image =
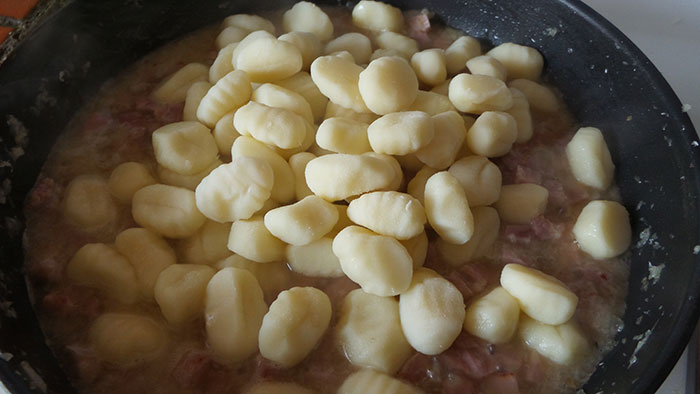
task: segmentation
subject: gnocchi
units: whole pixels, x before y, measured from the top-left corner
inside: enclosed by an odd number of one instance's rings
[[[255,277],[247,270],[230,267],[224,268],[213,275],[206,287],[205,310],[206,333],[208,342],[214,352],[225,361],[233,363],[241,361],[253,355],[258,349],[258,334],[268,308],[264,301],[263,293]]]
[[[113,246],[100,243],[90,243],[81,247],[70,260],[66,268],[66,276],[72,281],[80,285],[95,288],[109,298],[125,304],[132,304],[138,301],[140,293],[135,271],[128,259],[117,251]]]
[[[263,318],[259,333],[258,341],[261,355],[284,367],[290,367],[302,361],[316,345],[328,327],[331,319],[331,303],[327,295],[320,290],[312,287],[295,287],[288,290],[282,291],[270,306],[268,311]]]
[[[367,129],[367,136],[371,147],[374,152],[393,155],[404,155],[416,152],[430,143],[434,139],[435,131],[432,119],[425,112],[413,111],[411,112],[394,112],[383,116],[371,123]]]
[[[369,294],[359,288],[350,292],[345,296],[336,329],[338,333],[338,339],[347,358],[355,365],[374,369],[390,375],[394,375],[411,354],[412,350],[402,331],[399,315],[399,304],[396,299]]]
[[[354,222],[380,234],[391,236],[399,240],[406,240],[414,237],[422,233],[426,221],[425,212],[421,203],[410,195],[393,191],[378,191],[364,194],[350,203],[347,210],[348,217]]]
[[[165,330],[149,318],[144,316],[122,313],[106,313],[97,318],[90,327],[88,335],[89,340],[93,345],[99,358],[120,366],[133,366],[158,356],[160,352],[164,351],[167,341]]]
[[[456,244],[464,244],[471,238],[474,231],[474,220],[465,194],[457,179],[446,171],[441,171],[429,177],[426,183],[424,197],[425,209],[428,222],[443,240]]]
[[[195,193],[187,189],[160,184],[154,184],[143,188],[135,193],[132,203],[132,214],[135,221],[142,226],[168,238],[185,238],[195,233],[204,223],[206,218],[197,208],[195,201]]]
[[[254,217],[250,219],[244,219],[238,220],[233,223],[229,234],[228,245],[229,250],[250,260],[261,263],[265,263],[279,261],[283,259],[285,255],[286,244],[282,241],[274,236],[266,227],[262,217]]]
[[[607,189],[612,182],[615,167],[612,161],[610,153],[600,130],[596,128],[588,127],[584,127],[579,129],[566,147],[566,152],[570,168],[572,172],[578,181],[588,186],[601,190]]]
[[[215,273],[214,269],[205,265],[183,264],[173,264],[161,271],[155,283],[154,296],[162,314],[169,324],[175,327],[183,327],[187,324],[203,316],[204,310],[207,285]]]
[[[415,73],[407,61],[401,57],[391,56],[385,56],[371,61],[367,67],[358,74],[358,87],[363,101],[372,112],[381,115],[385,115],[406,109],[415,100],[418,90],[418,80]],[[391,34],[387,32],[381,34]]]
[[[343,228],[334,239],[332,247],[333,253],[338,257],[343,272],[352,280],[360,285],[365,292],[381,296],[391,296],[399,294],[405,291],[411,283],[413,267],[412,259],[405,247],[394,238],[377,234],[355,225]]]
[[[305,245],[317,240],[328,233],[335,225],[338,220],[338,211],[332,204],[315,195],[311,195],[304,198],[296,203],[286,206],[273,209],[268,212],[264,215],[264,222],[265,226],[271,234],[289,244],[296,245]]]
[[[588,203],[582,210],[577,219],[572,231],[580,248],[585,252],[597,259],[605,259],[614,257],[619,255],[629,248],[631,241],[632,235],[628,212],[619,202],[596,200]]]

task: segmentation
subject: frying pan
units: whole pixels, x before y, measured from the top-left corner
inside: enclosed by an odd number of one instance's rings
[[[495,44],[511,41],[536,47],[544,54],[548,79],[561,90],[575,117],[583,124],[602,128],[616,164],[616,176],[624,204],[631,213],[634,238],[631,254],[631,275],[623,330],[617,335],[617,345],[604,359],[584,387],[586,393],[653,393],[676,362],[698,320],[700,288],[700,151],[697,136],[677,97],[650,61],[616,28],[578,0],[460,0],[388,1],[404,9],[430,8],[444,23]],[[232,1],[213,2],[156,0],[72,1],[31,33],[0,68],[0,213],[0,377],[11,393],[42,392],[67,393],[73,390],[47,347],[28,298],[22,267],[23,203],[55,139],[77,109],[109,78],[137,59],[167,41],[233,13],[248,12],[291,6],[291,1],[258,0],[254,2]],[[43,380],[31,377],[36,372]]]

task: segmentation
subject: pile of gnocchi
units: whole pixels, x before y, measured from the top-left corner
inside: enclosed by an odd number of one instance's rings
[[[406,393],[418,390],[393,377],[414,351],[434,356],[448,349],[463,330],[492,344],[508,343],[517,335],[525,344],[555,363],[567,365],[586,351],[587,342],[571,320],[579,299],[563,282],[534,268],[508,263],[502,270],[498,287],[467,301],[454,284],[424,265],[430,243],[445,262],[455,268],[487,254],[498,237],[501,223],[526,224],[547,210],[549,189],[535,183],[503,184],[500,169],[491,159],[507,155],[513,146],[533,138],[532,111],[547,113],[560,110],[561,99],[540,80],[544,62],[537,49],[506,42],[483,54],[479,40],[463,35],[446,47],[420,50],[417,41],[405,35],[402,11],[382,2],[362,0],[351,10],[355,31],[336,36],[331,18],[318,6],[301,0],[282,16],[283,35],[275,36],[275,25],[261,16],[238,14],[227,17],[215,42],[219,52],[212,64],[189,63],[160,83],[151,96],[160,103],[184,103],[183,120],[159,128],[151,134],[157,174],[141,163],[127,161],[114,169],[108,179],[90,175],[76,177],[66,189],[62,212],[71,223],[88,228],[115,220],[118,204],[130,205],[132,218],[141,227],[122,230],[112,244],[90,243],[79,249],[65,269],[72,282],[95,289],[104,297],[124,305],[156,303],[169,328],[135,312],[106,312],[93,322],[88,335],[101,359],[122,366],[133,366],[163,351],[167,330],[182,328],[203,317],[208,346],[225,363],[238,363],[258,353],[285,369],[299,364],[314,350],[337,314],[337,336],[349,362],[363,368],[346,379],[338,393]],[[617,202],[600,200],[586,204],[572,230],[579,247],[595,259],[608,259],[623,254],[630,244],[631,232],[627,210]],[[599,129],[580,128],[566,148],[570,169],[578,181],[600,191],[611,187],[615,166]],[[268,267],[281,262],[302,275],[327,278],[347,277],[361,287],[346,294],[340,310],[334,312],[328,295],[315,287],[293,287],[279,293],[270,306],[264,301]],[[267,382],[250,392],[307,393],[300,385]]]

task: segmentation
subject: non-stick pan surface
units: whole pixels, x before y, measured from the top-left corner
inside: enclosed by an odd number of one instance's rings
[[[676,362],[698,319],[700,287],[700,170],[700,151],[697,136],[677,97],[646,57],[611,24],[577,0],[459,0],[389,1],[402,8],[428,8],[449,25],[495,44],[511,41],[536,47],[545,55],[547,76],[562,92],[567,103],[580,123],[601,128],[612,152],[623,202],[631,214],[634,234],[630,288],[624,330],[618,334],[618,344],[604,360],[584,388],[587,393],[653,393]],[[149,51],[174,38],[233,13],[247,12],[291,6],[291,1],[168,1],[105,0],[72,2],[36,29],[0,68],[0,237],[0,378],[12,393],[41,392],[41,382],[26,383],[33,370],[45,380],[49,392],[66,393],[73,391],[45,344],[28,298],[22,269],[23,200],[34,182],[53,142],[76,110],[96,91],[100,84]]]

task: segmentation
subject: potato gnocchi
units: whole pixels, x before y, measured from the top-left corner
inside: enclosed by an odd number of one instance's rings
[[[27,270],[38,311],[61,358],[81,392],[196,392],[386,394],[398,393],[503,392],[505,383],[521,392],[571,393],[577,390],[612,343],[624,305],[628,269],[623,256],[634,238],[628,211],[618,202],[610,129],[576,128],[559,92],[548,83],[543,55],[536,48],[509,41],[496,45],[435,24],[437,17],[427,10],[404,12],[384,2],[361,0],[350,10],[302,1],[276,13],[232,15],[178,43],[170,44],[105,89],[55,150],[27,201]]]

